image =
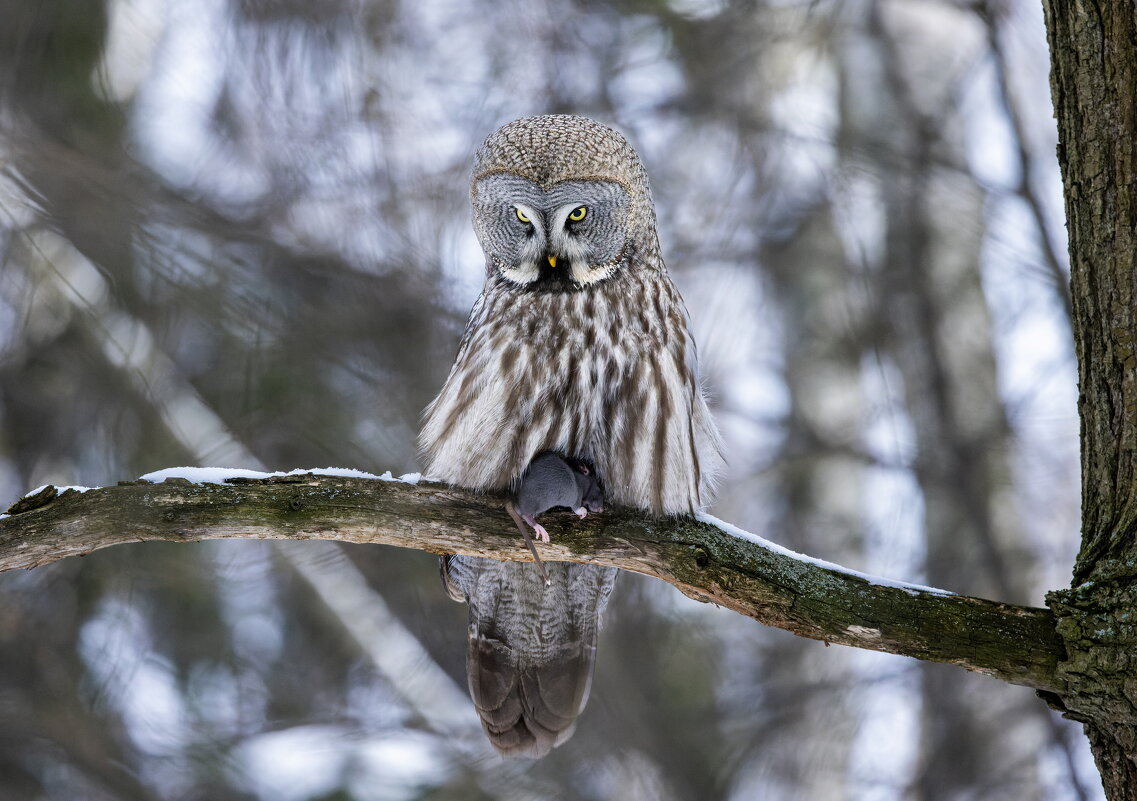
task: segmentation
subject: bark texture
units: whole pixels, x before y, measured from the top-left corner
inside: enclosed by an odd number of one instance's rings
[[[582,521],[568,513],[543,520],[554,541],[540,547],[542,559],[609,565],[661,578],[695,598],[720,605],[769,624],[813,639],[954,664],[1010,682],[1053,693],[1063,652],[1051,611],[871,581],[866,577],[782,553],[690,518],[653,518],[635,510],[611,509]],[[142,481],[82,492],[45,489],[16,503],[0,522],[0,571],[33,567],[115,544],[153,540],[186,542],[222,538],[323,539],[395,545],[431,551],[524,561],[532,558],[504,508],[505,497],[475,494],[439,485],[303,474],[264,479],[235,479],[223,484],[196,484],[177,478],[158,484]]]
[[[1083,492],[1083,543],[1074,571],[1074,588],[1048,596],[1071,656],[1060,668],[1068,684],[1065,701],[1070,716],[1084,721],[1108,799],[1137,799],[1137,629],[1133,622],[1137,568],[1137,337],[1134,302],[1137,279],[1137,203],[1135,197],[1137,130],[1137,29],[1133,3],[1087,2],[1080,0],[1046,0],[1045,7],[1052,64],[1052,90],[1060,137],[1059,156],[1064,182],[1071,262],[1075,341],[1079,364]]]

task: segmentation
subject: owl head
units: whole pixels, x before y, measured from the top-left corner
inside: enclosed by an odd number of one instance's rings
[[[546,115],[517,120],[503,126],[488,137],[476,155],[471,188],[475,232],[487,257],[487,269],[519,287],[540,290],[573,290],[604,282],[628,267],[635,255],[658,254],[654,209],[644,168],[637,153],[619,132],[587,118],[567,115]],[[662,267],[657,257],[648,261]]]

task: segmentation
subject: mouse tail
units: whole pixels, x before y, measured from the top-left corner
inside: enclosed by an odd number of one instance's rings
[[[514,521],[517,527],[521,533],[533,557],[542,578],[546,586],[550,586],[551,582],[546,571],[543,563],[537,551],[532,538],[521,517],[511,502],[507,502],[505,507],[507,512]]]

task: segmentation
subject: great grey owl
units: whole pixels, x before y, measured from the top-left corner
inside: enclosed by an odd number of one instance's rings
[[[639,157],[620,132],[581,116],[547,115],[512,121],[491,134],[475,156],[471,192],[474,228],[486,258],[487,281],[470,315],[455,361],[441,392],[427,408],[420,440],[429,476],[476,490],[512,489],[535,456],[547,450],[594,465],[608,503],[637,507],[656,514],[689,514],[708,503],[722,462],[719,437],[700,388],[695,350],[681,298],[662,261],[647,174]],[[471,692],[491,741],[502,752],[539,756],[567,738],[588,696],[599,615],[614,582],[613,569],[560,563],[549,565],[554,586],[547,589],[532,564],[503,564],[463,557],[446,557],[442,568],[452,596],[470,602],[469,676]]]

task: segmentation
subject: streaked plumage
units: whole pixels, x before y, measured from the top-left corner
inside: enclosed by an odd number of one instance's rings
[[[471,313],[456,359],[439,396],[428,406],[420,439],[429,476],[476,490],[512,489],[536,455],[549,451],[593,464],[609,503],[638,507],[657,514],[688,514],[709,503],[722,462],[718,434],[699,387],[695,348],[680,295],[668,276],[660,253],[654,208],[643,163],[621,134],[592,120],[572,116],[541,116],[510,122],[488,137],[476,157],[471,191],[475,230],[486,256],[486,284]],[[615,579],[615,570],[574,564],[548,564],[551,587],[546,588],[535,565],[445,556],[441,569],[450,595],[470,603],[468,670],[471,693],[491,741],[500,752],[538,757],[567,739],[586,700],[591,679],[599,617]]]
[[[682,301],[660,257],[654,210],[644,169],[637,154],[620,134],[589,119],[567,116],[544,116],[511,122],[489,137],[476,158],[473,180],[474,226],[487,257],[487,283],[473,309],[454,365],[439,395],[428,408],[421,438],[429,473],[451,483],[476,489],[510,488],[536,454],[548,450],[591,461],[602,479],[608,501],[661,513],[690,513],[709,502],[721,461],[718,435],[698,384],[695,345],[689,333]],[[551,230],[561,211],[581,205],[588,207],[588,231]],[[514,214],[518,205],[548,216],[527,232]],[[558,267],[546,271],[541,260],[546,251],[559,259]]]

